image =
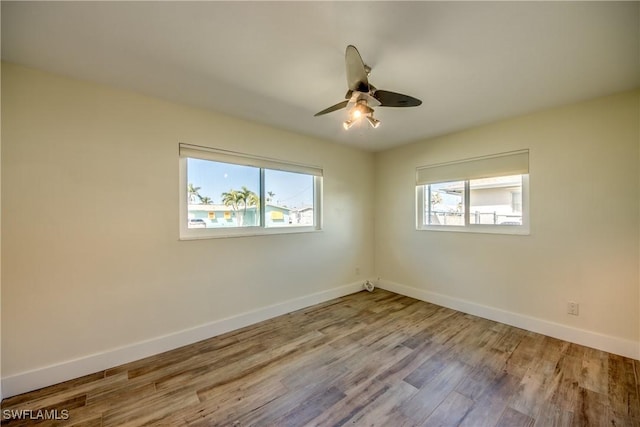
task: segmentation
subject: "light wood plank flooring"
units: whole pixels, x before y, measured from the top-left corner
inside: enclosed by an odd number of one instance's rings
[[[166,353],[2,401],[2,410],[69,410],[68,421],[40,425],[127,426],[149,425],[188,426],[421,426],[640,426],[640,362],[558,340],[381,290],[371,293],[363,292],[327,302]],[[3,420],[3,425],[29,425],[19,420]]]

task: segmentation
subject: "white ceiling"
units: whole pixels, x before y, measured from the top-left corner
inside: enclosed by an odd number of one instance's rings
[[[285,129],[375,151],[541,109],[640,87],[640,2],[228,2],[1,2],[2,59],[225,113]],[[376,108],[376,116],[383,124],[375,131],[365,123],[343,131],[344,110],[315,118],[314,113],[343,100],[346,89],[344,52],[347,45],[353,43],[373,70],[369,80],[380,89],[404,93],[423,100],[422,106],[411,108]]]

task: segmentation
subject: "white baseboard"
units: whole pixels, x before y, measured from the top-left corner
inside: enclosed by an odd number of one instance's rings
[[[595,332],[577,328],[496,308],[479,304],[468,300],[461,299],[384,280],[378,280],[377,287],[396,293],[459,311],[527,330],[615,354],[635,359],[640,361],[640,342],[628,340]]]
[[[355,293],[363,289],[363,280],[339,287],[290,300],[280,303],[243,313],[189,329],[129,345],[86,356],[45,367],[4,377],[0,385],[4,398],[9,397],[108,369],[137,360],[187,345],[247,326],[339,297]]]

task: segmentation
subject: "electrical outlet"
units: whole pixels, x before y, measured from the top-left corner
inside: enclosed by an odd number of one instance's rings
[[[579,304],[576,302],[569,301],[567,304],[567,313],[573,315],[577,316],[579,313]]]
[[[357,267],[356,266],[355,271],[356,276],[360,275],[360,269],[361,268]]]

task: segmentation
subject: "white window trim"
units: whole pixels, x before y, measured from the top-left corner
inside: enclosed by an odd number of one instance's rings
[[[180,143],[179,148],[179,240],[191,240],[240,237],[318,232],[322,230],[322,180],[323,172],[322,168],[255,156],[223,150]],[[197,158],[227,163],[259,167],[261,176],[260,196],[261,202],[265,200],[264,187],[264,169],[269,169],[308,174],[314,176],[314,226],[278,226],[265,227],[265,203],[261,203],[260,225],[254,226],[215,228],[188,228],[187,158]]]
[[[528,162],[529,150],[520,150],[518,151],[472,159],[429,166],[419,167],[416,170],[416,231],[438,231],[472,233],[503,234],[512,235],[530,235],[529,194],[529,172]],[[498,164],[499,173],[495,176],[509,174],[522,174],[522,225],[510,225],[470,224],[470,195],[469,180],[477,178],[472,175],[465,175],[464,166],[468,162],[485,168],[480,173],[487,177],[494,176],[486,168],[491,168]],[[464,200],[465,209],[464,216],[465,225],[437,225],[425,224],[425,201],[424,190],[425,186],[435,182],[460,181],[465,181]],[[447,178],[440,181],[429,175],[431,168],[442,168]]]

